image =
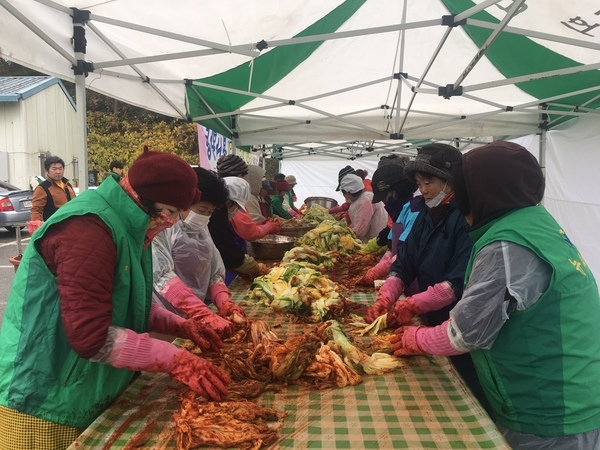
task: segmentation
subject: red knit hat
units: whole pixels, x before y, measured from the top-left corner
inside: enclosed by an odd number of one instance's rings
[[[141,198],[174,206],[185,211],[194,203],[200,201],[201,193],[197,188],[198,180],[196,174],[190,165],[180,157],[169,153],[153,151],[149,151],[145,145],[143,154],[134,161],[127,174],[131,186]]]
[[[275,187],[277,191],[289,191],[291,188],[290,184],[286,181],[278,181],[275,183]]]

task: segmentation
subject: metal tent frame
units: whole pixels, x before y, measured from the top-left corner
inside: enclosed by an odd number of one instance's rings
[[[543,146],[543,132],[569,118],[596,114],[600,101],[600,64],[596,62],[600,45],[580,30],[573,33],[568,25],[594,27],[577,14],[594,7],[592,0],[556,3],[567,21],[558,34],[510,24],[516,21],[526,22],[543,8],[543,0],[439,0],[398,2],[392,19],[370,13],[378,0],[334,0],[330,6],[311,0],[304,7],[316,10],[287,34],[278,29],[269,34],[274,38],[231,43],[230,31],[221,17],[225,32],[207,39],[201,27],[192,34],[193,1],[179,0],[158,4],[139,1],[94,3],[83,0],[0,0],[0,25],[12,34],[0,38],[1,56],[40,71],[75,82],[78,118],[79,179],[87,179],[85,90],[89,88],[166,115],[220,127],[236,147],[265,145],[265,154],[277,156],[278,149],[285,148],[284,158],[326,154],[334,158],[361,158],[393,152],[411,155],[427,139],[450,141],[462,146],[478,141],[479,137],[521,135],[539,132]],[[276,82],[265,91],[254,90],[252,72],[260,67],[261,58],[277,48],[290,54],[307,45],[317,46],[306,61],[290,69],[286,79],[301,70],[314,75],[308,67],[316,54],[332,55],[344,62],[343,51],[370,39],[384,39],[395,46],[387,69],[373,71],[377,76],[356,76],[356,82],[340,82],[328,90],[318,83],[296,90]],[[491,68],[487,56],[507,35],[586,56],[566,68],[564,61],[549,70],[533,71],[515,76],[504,76]],[[570,80],[585,73],[598,83],[572,84],[568,89],[541,97],[525,93],[522,88],[540,82]],[[356,8],[356,13],[335,31],[312,34],[299,32],[324,17],[330,18],[345,8]],[[437,34],[418,64],[408,54],[410,32]],[[214,81],[239,66],[250,67],[250,76],[244,89]],[[275,1],[245,2],[248,14],[258,18],[260,6],[273,8],[271,15],[286,13]],[[248,99],[242,106],[231,107],[206,99],[215,94],[223,97]],[[457,59],[457,67],[440,74],[440,59],[449,59],[449,53]],[[464,30],[486,31],[488,36],[475,46]],[[145,21],[144,10],[164,18],[162,28]],[[201,104],[207,113],[194,115],[190,107],[192,100]],[[433,17],[423,10],[427,5],[445,13]],[[224,12],[211,1],[203,5],[207,11]],[[487,95],[494,91],[510,93],[510,97]],[[347,54],[348,65],[358,57],[370,56]],[[219,16],[206,16],[203,21],[219,22]],[[374,98],[363,99],[372,90],[379,95]],[[323,60],[313,64],[323,71]],[[214,74],[208,69],[216,61]],[[465,48],[455,47],[458,40]]]

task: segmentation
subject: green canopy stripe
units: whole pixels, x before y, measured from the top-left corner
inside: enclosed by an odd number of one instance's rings
[[[507,78],[515,77],[547,71],[564,69],[583,65],[536,42],[525,36],[502,32],[486,52],[486,56],[497,69]],[[574,86],[581,89],[600,86],[600,72],[594,70],[529,81],[516,84],[521,90],[536,98],[542,99],[567,93],[573,91]],[[478,47],[484,43],[492,32],[492,30],[466,25],[462,27]],[[474,2],[470,0],[441,0],[452,14],[458,14],[474,6]],[[578,106],[589,100],[590,94],[581,94],[562,98],[560,103]],[[486,11],[481,11],[472,17],[476,19],[492,23],[500,23],[497,19]],[[600,105],[599,99],[585,105],[596,110]],[[555,106],[553,109],[562,109]]]
[[[250,63],[245,63],[227,71],[194,81],[245,91],[250,87],[253,93],[262,94],[281,80],[311,55],[322,43],[322,41],[275,48],[257,57]],[[198,86],[186,86],[187,105],[189,117],[194,117],[236,110],[251,101],[255,97]],[[300,37],[331,33],[335,31],[344,23],[364,4],[366,0],[347,0],[325,16],[293,37]],[[231,120],[228,116],[220,118],[227,126],[215,119],[201,121],[202,125],[226,136],[230,137]]]

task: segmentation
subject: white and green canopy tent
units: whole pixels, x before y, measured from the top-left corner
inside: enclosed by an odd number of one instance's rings
[[[325,154],[334,158],[370,157],[393,150],[409,153],[426,140],[469,142],[472,138],[540,135],[541,161],[545,166],[547,132],[583,116],[597,118],[600,95],[600,6],[593,0],[302,0],[169,0],[0,0],[0,56],[16,62],[77,83],[77,103],[84,105],[85,87],[124,101],[171,116],[192,120],[232,138],[236,147],[259,145],[284,147],[283,159]],[[81,173],[87,173],[85,145],[85,108],[80,107]],[[559,150],[569,155],[578,142]],[[563,174],[548,172],[549,182]],[[595,254],[600,249],[596,237]]]

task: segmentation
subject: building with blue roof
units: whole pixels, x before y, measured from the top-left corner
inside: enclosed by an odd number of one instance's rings
[[[45,76],[17,76],[15,77],[0,77],[0,179],[21,188],[34,187],[31,180],[36,176],[45,176],[43,164],[46,157],[52,155],[60,156],[65,162],[65,175],[75,185],[77,181],[78,171],[75,145],[76,139],[76,104],[61,81],[57,77]]]

